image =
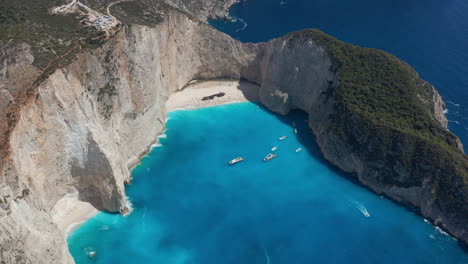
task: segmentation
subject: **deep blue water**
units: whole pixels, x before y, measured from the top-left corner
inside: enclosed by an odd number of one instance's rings
[[[212,24],[232,36],[244,42],[258,42],[281,36],[289,32],[309,28],[317,28],[344,41],[357,45],[385,50],[408,62],[420,73],[421,77],[435,85],[447,102],[448,109],[449,129],[458,135],[466,145],[464,150],[468,151],[468,0],[462,0],[281,0],[247,0],[232,7],[229,14],[237,19],[237,23],[227,23],[215,20]]]
[[[355,263],[468,263],[468,254],[464,253],[454,239],[442,233],[415,214],[358,186],[326,165],[315,144],[303,113],[293,113],[285,117],[279,117],[252,103],[240,103],[187,111],[170,112],[165,138],[160,139],[161,146],[153,149],[132,172],[134,181],[127,191],[135,211],[128,217],[101,213],[87,222],[67,239],[71,252],[78,264],[91,263],[113,263],[212,264]],[[261,160],[274,146],[278,146],[276,158],[268,162]],[[245,158],[244,162],[231,166],[226,165],[228,160],[241,155]],[[87,254],[91,251],[97,252],[95,259],[90,259]],[[288,136],[283,142],[277,139],[282,136]],[[300,147],[304,150],[295,152]]]

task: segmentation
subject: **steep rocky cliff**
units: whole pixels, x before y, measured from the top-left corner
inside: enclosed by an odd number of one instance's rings
[[[63,40],[58,43],[46,38],[39,44],[30,39],[9,35],[22,19],[12,23],[7,35],[0,35],[0,143],[0,259],[6,263],[72,263],[63,235],[52,221],[51,210],[62,197],[73,197],[90,203],[100,210],[118,212],[127,206],[123,185],[130,180],[129,169],[149,147],[163,129],[166,114],[165,103],[170,94],[182,88],[193,79],[220,78],[244,78],[261,85],[261,102],[273,111],[284,114],[293,109],[301,109],[309,114],[309,124],[324,155],[330,162],[343,170],[354,174],[364,185],[397,201],[419,208],[421,213],[466,242],[467,238],[467,158],[457,147],[459,140],[445,129],[447,122],[443,114],[443,102],[433,87],[420,79],[408,65],[383,52],[355,47],[338,41],[318,31],[301,31],[261,44],[242,44],[206,25],[204,19],[223,15],[227,6],[234,1],[203,1],[171,0],[167,2],[144,0],[135,3],[124,1],[109,8],[123,23],[107,38],[98,31],[88,30],[84,38],[80,27],[69,33],[77,19],[69,16],[52,18],[56,22],[63,22],[52,35]],[[112,1],[105,0],[81,1],[103,13]],[[42,11],[61,2],[40,0]],[[44,27],[55,28],[44,12]],[[16,41],[4,41],[14,36]],[[44,38],[39,31],[37,38]]]
[[[6,263],[72,263],[64,238],[52,221],[51,210],[62,197],[73,197],[90,203],[98,209],[117,213],[127,206],[123,183],[130,181],[129,170],[163,130],[166,116],[165,103],[170,94],[182,88],[191,80],[220,77],[239,78],[244,66],[250,64],[257,52],[257,46],[241,44],[201,22],[175,10],[166,9],[162,20],[152,27],[137,25],[126,25],[99,48],[81,50],[68,65],[59,67],[48,75],[39,85],[32,85],[43,73],[34,65],[35,53],[28,44],[21,44],[4,51],[2,59],[1,78],[3,98],[2,116],[6,119],[5,140],[9,144],[3,146],[2,171],[0,178],[0,259]]]
[[[353,46],[337,40],[317,30],[304,30],[269,42],[260,53],[253,68],[260,68],[260,75],[246,77],[262,85],[260,95],[262,103],[274,111],[283,114],[293,109],[301,109],[309,114],[309,123],[324,157],[334,165],[346,172],[351,173],[363,184],[378,193],[383,194],[403,204],[415,207],[422,215],[448,231],[465,243],[468,241],[468,160],[457,137],[447,130],[447,121],[443,113],[444,104],[434,87],[420,78],[409,65],[382,51]]]

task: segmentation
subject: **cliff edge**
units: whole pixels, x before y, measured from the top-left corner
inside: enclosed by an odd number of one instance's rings
[[[73,263],[65,239],[65,234],[58,229],[56,222],[58,205],[63,201],[78,200],[89,203],[97,209],[116,213],[129,210],[124,185],[131,181],[129,170],[149,148],[164,129],[166,116],[165,104],[168,97],[194,79],[227,78],[239,78],[244,66],[250,64],[258,50],[256,44],[244,45],[217,31],[198,18],[206,15],[195,13],[190,15],[176,7],[160,1],[122,1],[109,7],[110,13],[115,16],[106,23],[84,28],[79,19],[87,21],[89,13],[97,12],[105,18],[106,8],[115,1],[80,1],[85,7],[71,9],[73,2],[41,0],[33,3],[37,9],[29,9],[29,1],[20,0],[16,2],[0,2],[0,10],[8,13],[0,19],[8,18],[0,31],[0,90],[2,94],[0,98],[0,241],[0,260],[4,263]],[[52,12],[57,8],[64,11],[58,15]]]
[[[0,259],[6,263],[73,263],[64,236],[53,220],[54,208],[62,199],[77,199],[91,204],[100,210],[115,212],[128,210],[124,185],[131,181],[129,170],[163,130],[166,113],[165,104],[169,96],[194,79],[227,78],[244,78],[260,85],[260,101],[273,111],[284,115],[292,109],[301,109],[309,114],[309,124],[326,159],[344,171],[353,174],[364,185],[403,204],[413,206],[424,216],[466,243],[468,216],[468,162],[457,137],[446,129],[447,121],[443,114],[443,101],[433,86],[422,80],[410,66],[385,52],[353,46],[339,41],[317,30],[295,32],[267,43],[243,44],[212,28],[204,22],[205,18],[222,16],[233,1],[183,0],[157,1],[153,0],[127,1],[94,0],[78,1],[87,7],[72,9],[75,2],[40,0],[34,2],[19,0],[0,3],[2,26],[0,33],[0,171]],[[101,15],[105,22],[84,28],[80,23],[91,23],[88,8]],[[52,13],[58,5],[62,14]]]
[[[363,185],[400,203],[414,208],[424,217],[448,231],[464,243],[468,242],[468,161],[458,138],[447,130],[447,121],[443,113],[444,104],[440,96],[432,85],[421,79],[409,65],[382,51],[354,46],[340,41],[317,30],[304,30],[268,42],[261,51],[253,67],[261,70],[259,75],[245,77],[261,84],[260,96],[262,103],[275,112],[285,114],[292,109],[301,109],[309,114],[309,125],[325,158],[340,169],[355,176]]]

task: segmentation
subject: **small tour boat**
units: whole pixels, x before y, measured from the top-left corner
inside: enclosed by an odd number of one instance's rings
[[[303,148],[300,148],[296,149],[296,152],[300,152],[302,149]]]
[[[279,138],[279,140],[283,140],[286,139],[287,136],[283,136]]]
[[[296,128],[294,128],[294,133],[297,134],[297,132],[298,132]]]
[[[277,150],[277,147],[276,146],[272,148],[271,151],[273,151]]]
[[[273,154],[271,153],[269,154],[262,160],[267,161],[268,161],[276,157],[277,155],[278,154]]]
[[[244,160],[242,157],[238,157],[234,159],[228,162],[230,163],[228,164],[232,165],[240,162]]]

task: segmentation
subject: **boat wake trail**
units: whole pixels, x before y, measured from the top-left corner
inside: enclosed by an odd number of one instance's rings
[[[270,264],[270,257],[266,248],[263,244],[261,245],[263,250],[266,261],[266,264]]]
[[[236,32],[238,32],[242,31],[246,29],[248,25],[242,18],[239,18],[235,17],[235,21],[237,21],[237,20],[241,22],[243,24],[242,28],[236,29]]]
[[[366,208],[363,204],[357,201],[352,201],[353,205],[366,217],[370,217],[370,214]]]
[[[454,102],[447,100],[446,102],[454,106],[459,107],[460,107],[460,104],[458,104]]]
[[[449,123],[454,123],[458,126],[459,126],[464,130],[467,132],[468,132],[468,127],[467,127],[458,121],[454,120],[448,120]]]

